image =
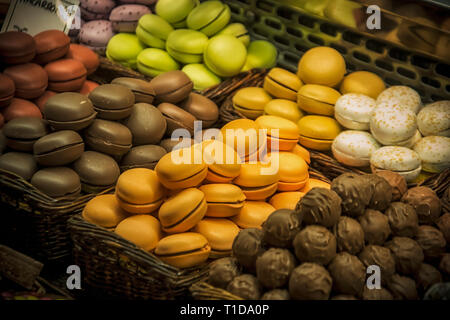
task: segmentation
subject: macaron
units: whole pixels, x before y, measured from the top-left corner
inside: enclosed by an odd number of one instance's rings
[[[345,76],[340,86],[340,92],[344,95],[350,93],[360,94],[376,99],[381,92],[385,90],[385,85],[383,80],[379,76],[374,73],[366,71],[357,71],[349,74]]]
[[[183,129],[188,131],[190,135],[194,135],[194,126],[197,119],[192,114],[181,108],[173,104],[169,103],[162,103],[158,105],[158,109],[166,120],[167,124],[167,134],[171,136],[177,129]]]
[[[354,167],[369,167],[371,154],[381,147],[381,146],[370,133],[364,131],[348,130],[340,133],[333,142],[332,147],[332,151],[335,159],[343,164]]]
[[[137,57],[137,68],[139,72],[150,77],[155,77],[163,73],[179,69],[180,65],[165,51],[161,49],[155,48],[148,48],[141,51]]]
[[[203,58],[203,53],[206,46],[208,42],[208,37],[203,33],[198,31],[187,29],[177,29],[170,33],[167,39],[166,44],[166,50],[174,59],[183,64],[198,63],[202,62]]]
[[[81,178],[82,190],[88,193],[96,193],[102,191],[115,185],[120,174],[120,170],[116,161],[111,157],[105,154],[94,151],[85,151],[73,164],[73,168]]]
[[[306,149],[298,144],[296,144],[292,150],[289,151],[297,155],[298,155],[304,159],[308,165],[312,162],[311,161],[310,152]]]
[[[100,64],[99,58],[97,54],[92,50],[82,45],[71,43],[68,51],[64,58],[69,59],[73,59],[79,61],[83,64],[87,71],[87,75],[89,75],[96,71]]]
[[[196,225],[194,231],[199,233],[203,235],[208,241],[208,242],[211,247],[211,252],[209,257],[213,259],[230,256],[232,252],[232,245],[234,240],[238,234],[240,229],[235,223],[227,219],[213,218],[205,218]]]
[[[203,159],[208,166],[208,170],[206,180],[211,183],[229,183],[240,174],[241,164],[241,160],[234,149],[218,140],[205,140],[202,142],[203,148]]]
[[[110,84],[115,84],[124,86],[130,89],[134,93],[135,99],[135,103],[139,103],[141,102],[151,104],[153,101],[155,96],[155,92],[153,88],[148,81],[143,80],[134,78],[126,77],[119,77],[112,80]]]
[[[297,103],[293,101],[285,99],[273,99],[265,105],[264,110],[264,115],[268,115],[277,116],[297,123],[304,114],[298,107]]]
[[[415,112],[399,103],[394,104],[379,104],[374,108],[370,118],[370,132],[381,144],[388,145],[404,145],[414,138],[417,132],[417,124]]]
[[[159,209],[158,216],[162,226],[163,231],[170,233],[180,233],[185,232],[193,228],[204,217],[207,210],[207,203],[205,199],[205,194],[200,190],[196,188],[188,188],[165,200]]]
[[[183,28],[187,26],[186,19],[190,12],[199,4],[199,0],[162,0],[158,1],[155,7],[156,14],[164,19],[168,22],[175,28]]]
[[[209,70],[205,64],[188,64],[184,66],[181,70],[190,78],[194,85],[194,90],[201,91],[214,86],[220,84],[222,80],[210,70]]]
[[[14,97],[15,89],[15,85],[13,80],[7,76],[3,74],[0,73],[0,108],[2,108],[8,106],[11,102]]]
[[[3,170],[14,173],[22,178],[28,182],[34,174],[38,169],[38,165],[35,159],[32,154],[23,152],[8,152],[0,155],[0,169]]]
[[[92,20],[96,20],[107,19],[111,11],[115,6],[114,0],[96,0],[98,1],[90,0],[80,0],[80,5],[81,15],[83,19],[87,21]]]
[[[79,93],[69,92],[57,94],[49,98],[45,104],[43,112],[45,120],[46,119],[51,127],[56,130],[73,130],[78,131],[83,129],[90,125],[96,116],[97,114],[90,100],[86,96]]]
[[[289,152],[273,152],[268,155],[270,161],[274,161],[278,162],[278,169],[279,179],[277,191],[295,191],[299,190],[304,187],[309,178],[308,167],[307,163],[303,159],[303,158],[293,153]]]
[[[106,194],[102,195],[99,195],[88,201],[83,209],[82,214],[83,219],[89,222],[105,228],[109,230],[113,230],[121,221],[128,217],[128,215],[119,205],[116,198],[114,194]]]
[[[145,49],[144,44],[139,40],[135,34],[127,33],[118,33],[111,38],[108,43],[106,50],[106,54],[107,58],[124,66],[133,69],[137,69],[137,57],[141,51]]]
[[[234,36],[243,43],[246,47],[249,45],[250,41],[250,36],[248,31],[244,24],[240,23],[230,23],[220,31],[219,30],[218,35],[225,34]]]
[[[418,154],[414,151],[405,147],[393,146],[385,146],[372,153],[370,160],[371,168],[374,173],[380,170],[387,170],[399,173],[400,175],[404,177],[407,182],[411,182],[418,177],[422,169],[421,160]]]
[[[308,148],[320,151],[326,151],[331,149],[332,142],[341,131],[341,128],[338,122],[332,118],[324,116],[313,115],[309,115],[300,119],[298,123],[299,137],[299,141],[301,145]]]
[[[330,47],[318,46],[320,47],[315,47],[305,52],[299,61],[297,76],[306,84],[315,84],[333,87],[339,84],[343,78],[346,71],[346,66],[345,61],[341,54],[335,49]]]
[[[199,31],[203,33],[209,37],[217,33],[221,30],[227,25],[231,18],[231,14],[229,6],[224,3],[220,1],[205,1],[200,4],[191,11],[187,17],[186,22],[188,28],[194,30]]]
[[[306,193],[314,188],[320,188],[331,189],[331,184],[327,182],[322,181],[322,180],[310,178],[307,182],[305,186],[300,190],[299,191],[306,194]]]
[[[3,70],[3,74],[10,78],[14,82],[15,88],[15,97],[19,98],[28,99],[33,99],[38,97],[42,95],[45,91],[48,85],[48,76],[46,71],[40,65],[33,63],[27,63],[23,64],[15,65],[7,67]]]
[[[138,4],[124,4],[116,7],[110,12],[109,19],[112,23],[114,31],[119,32],[123,32],[134,33],[138,24],[138,20],[145,14],[150,14],[151,12],[150,8],[144,5]]]
[[[206,262],[211,252],[211,248],[206,238],[201,234],[193,232],[185,232],[187,233],[182,233],[170,235],[160,240],[154,252],[159,259],[165,263],[178,268],[188,268],[198,266]]]
[[[87,71],[83,63],[77,60],[71,59],[61,59],[48,63],[44,68],[48,75],[48,89],[57,92],[79,91],[83,85],[86,80]]]
[[[125,171],[134,168],[143,168],[154,169],[157,163],[163,155],[164,155],[168,152],[164,148],[158,145],[143,145],[139,146],[136,146],[130,149],[130,151],[123,156],[120,163],[120,167],[121,171]]]
[[[58,93],[50,90],[46,90],[42,95],[37,98],[33,100],[34,104],[38,107],[41,112],[43,112],[45,104],[49,98],[57,94]]]
[[[53,198],[70,197],[76,197],[80,194],[81,188],[80,179],[75,171],[67,167],[51,167],[38,170],[31,178],[31,184],[46,195]]]
[[[305,193],[298,191],[291,191],[287,192],[283,192],[277,193],[273,196],[271,197],[269,202],[270,204],[274,209],[274,210],[283,209],[295,210],[297,204],[300,200],[305,194]]]
[[[121,208],[130,213],[137,214],[151,213],[157,210],[161,205],[166,192],[160,183],[154,170],[143,168],[135,168],[126,171],[121,174],[117,181],[115,192],[115,195]]]
[[[256,87],[246,87],[239,90],[235,94],[232,99],[234,109],[235,109],[241,113],[246,117],[250,119],[255,119],[260,116],[264,113],[264,109],[267,103],[269,103],[272,99],[270,95],[262,88]]]
[[[239,213],[230,219],[237,224],[241,229],[254,228],[261,229],[262,224],[265,222],[270,214],[276,210],[271,204],[263,201],[245,201],[243,206]]]
[[[99,119],[95,119],[89,127],[84,131],[85,143],[93,150],[113,156],[121,156],[127,153],[132,148],[132,135],[130,130],[124,125],[118,122]]]
[[[417,116],[417,122],[418,128],[423,136],[429,136],[443,136],[450,137],[450,100],[445,100],[443,101],[438,101],[427,105],[422,109],[420,111]]]
[[[334,114],[337,121],[344,127],[348,129],[359,130],[369,130],[369,125],[371,114],[376,106],[376,101],[372,98],[368,96],[362,94],[356,93],[348,93],[343,95],[336,101],[334,109]]]
[[[238,74],[242,69],[245,64],[247,55],[247,49],[243,43],[235,37],[231,35],[224,34],[222,35],[216,35],[209,40],[204,51],[203,58],[208,68],[217,75],[221,77],[230,77]],[[233,56],[233,60],[229,58]]]
[[[255,40],[251,41],[247,48],[247,55],[245,63],[241,71],[245,72],[255,68],[265,68],[269,69],[275,66],[277,61],[278,53],[277,48],[270,42],[266,40]]]
[[[269,150],[278,151],[276,150],[287,151],[292,150],[298,141],[298,128],[295,122],[276,116],[264,115],[259,117],[255,121],[259,126],[262,130],[267,130],[267,142]]]
[[[6,145],[10,148],[17,151],[32,152],[34,143],[40,138],[44,136],[49,132],[48,128],[46,124],[42,119],[34,117],[21,117],[13,119],[6,123],[2,129],[2,133],[6,138]]]
[[[297,99],[297,93],[303,84],[296,74],[292,73],[287,70],[280,68],[275,67],[271,69],[264,79],[263,87],[268,93],[277,98],[282,99],[286,99],[294,101],[298,100]]]
[[[414,145],[413,149],[419,156],[422,162],[422,170],[427,172],[434,173],[439,173],[450,167],[450,137],[436,136],[428,136],[423,138],[418,142]]]
[[[33,151],[36,161],[43,166],[62,166],[67,165],[78,159],[83,154],[85,146],[82,137],[77,132],[68,130],[62,130],[47,134],[36,141],[33,145]]]
[[[219,217],[221,218],[234,216],[238,214],[241,210],[244,204],[245,196],[242,190],[238,186],[231,184],[207,184],[202,186],[198,189],[204,193],[207,204],[207,209],[206,216],[211,217]]]
[[[379,94],[376,101],[378,105],[384,105],[388,107],[392,106],[399,105],[408,109],[416,114],[419,112],[422,107],[422,104],[420,96],[415,90],[409,87],[405,86],[392,86],[386,89]]]
[[[132,134],[132,142],[133,146],[153,144],[157,144],[160,142],[166,131],[167,125],[166,121],[162,114],[157,108],[150,104],[146,103],[135,103],[132,108],[130,116],[123,121],[123,124],[128,127]]]
[[[326,86],[311,84],[306,84],[300,88],[297,94],[297,101],[299,108],[311,114],[316,114],[320,115],[333,116],[335,112],[334,106],[339,98],[341,97],[340,93],[336,90],[332,88]]]
[[[135,31],[138,38],[142,42],[148,46],[154,48],[165,49],[165,43],[169,35],[174,29],[166,20],[159,16],[155,14],[146,14],[141,16],[139,20]]]
[[[160,102],[166,102],[176,104],[187,98],[191,92],[193,88],[193,83],[185,73],[177,70],[178,71],[172,71],[166,72],[157,76],[150,81],[151,85],[155,91],[156,95],[156,99]]]
[[[208,169],[206,164],[202,158],[201,150],[194,145],[190,148],[186,148],[173,151],[163,156],[155,167],[155,170],[161,183],[168,189],[173,190],[198,186],[206,177]]]
[[[219,116],[219,109],[217,105],[210,99],[202,95],[192,92],[180,105],[181,109],[182,108],[194,116],[198,120],[202,120],[202,127],[206,129],[210,127],[218,120]]]
[[[239,186],[243,191],[247,200],[264,200],[273,195],[277,190],[279,179],[279,175],[278,168],[274,169],[269,163],[255,162],[257,163],[243,163],[241,166],[241,172],[239,176],[233,180],[233,183]]]
[[[59,30],[46,30],[39,33],[34,36],[34,40],[36,45],[36,54],[33,60],[35,63],[42,64],[46,64],[52,61],[56,60],[65,56],[69,49],[70,42],[70,38],[63,32]]]
[[[78,37],[79,41],[82,45],[86,46],[91,49],[95,52],[101,55],[105,55],[107,46],[109,41],[115,34],[112,26],[112,22],[105,20],[94,20],[85,23],[81,28]]]
[[[92,103],[97,114],[97,117],[106,120],[118,120],[126,118],[132,113],[132,109],[135,102],[135,97],[133,92],[127,87],[115,84],[103,84],[94,89],[89,95],[88,97]]]
[[[32,102],[28,100],[17,98],[13,98],[8,106],[3,108],[1,111],[2,116],[4,121],[7,122],[13,119],[23,117],[33,117],[37,118],[42,119],[42,114],[38,107]]]
[[[159,145],[164,148],[166,152],[170,152],[179,149],[190,147],[195,144],[195,140],[190,138],[183,137],[173,139],[173,138],[162,139]]]
[[[154,250],[157,247],[158,243],[162,237],[160,222],[154,217],[150,215],[142,214],[130,216],[120,222],[115,229],[114,232],[123,238],[133,243],[144,250],[150,252]]]
[[[35,57],[36,51],[36,44],[34,38],[30,35],[24,32],[14,31],[8,31],[0,34],[0,62],[11,65],[16,64],[21,64],[30,62]]]

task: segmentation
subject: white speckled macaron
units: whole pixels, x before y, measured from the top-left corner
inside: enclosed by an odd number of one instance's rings
[[[382,146],[375,140],[371,134],[365,131],[348,130],[340,133],[334,140],[332,146],[332,151],[336,160],[348,166],[361,167],[369,166],[371,154]]]
[[[405,147],[393,146],[387,146],[379,149],[372,153],[370,161],[372,172],[376,172],[379,170],[389,170],[398,173],[404,177],[407,182],[411,182],[418,177],[422,169],[419,155],[414,151]]]
[[[422,136],[419,130],[416,130],[416,133],[412,138],[408,140],[404,143],[400,143],[396,144],[396,145],[412,149],[414,145],[422,139]]]
[[[422,135],[427,136],[433,135],[450,137],[450,100],[445,100],[432,103],[427,105],[421,110],[417,116],[417,121],[418,127]]]
[[[382,104],[376,106],[371,114],[370,123],[370,131],[377,141],[384,145],[406,145],[413,139],[417,132],[416,114],[413,111],[398,104],[388,105]]]
[[[450,137],[434,136],[427,136],[422,139],[415,145],[413,149],[419,156],[422,162],[422,167],[424,171],[432,173],[437,173],[441,172],[450,167]]]
[[[347,129],[362,130],[369,130],[370,115],[373,110],[376,106],[376,101],[372,98],[362,94],[354,93],[350,93],[342,96],[338,99],[335,105],[335,117],[338,122]]]
[[[390,105],[394,105],[399,104],[411,110],[417,114],[420,110],[422,108],[422,104],[420,96],[415,90],[409,87],[405,86],[393,86],[386,89],[378,96],[376,101],[378,105],[383,104]]]

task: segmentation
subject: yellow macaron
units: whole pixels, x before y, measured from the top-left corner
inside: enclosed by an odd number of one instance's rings
[[[232,99],[233,105],[236,110],[240,112],[246,117],[250,119],[255,119],[259,116],[263,114],[265,105],[272,99],[270,95],[262,88],[258,87],[248,87],[238,90]]]
[[[273,161],[278,161],[279,168],[278,170],[279,174],[278,191],[296,191],[304,187],[307,182],[309,178],[308,165],[302,157],[295,154],[291,152],[274,152],[269,154],[269,158]]]
[[[341,132],[341,128],[338,122],[333,118],[324,116],[314,115],[309,115],[302,118],[298,123],[298,128],[300,136],[299,139],[300,144],[307,148],[308,148],[320,151],[325,151],[330,150],[333,142],[337,135]]]
[[[274,194],[277,189],[279,178],[279,173],[277,167],[272,166],[270,162],[265,163],[259,162],[254,163],[244,163],[241,167],[241,173],[238,177],[234,179],[233,183],[239,186],[243,191],[247,200],[264,200]]]
[[[261,229],[262,224],[265,222],[268,217],[275,209],[272,205],[266,202],[262,201],[245,201],[244,205],[242,209],[239,214],[235,216],[230,218],[234,222],[241,228],[256,228]]]
[[[211,217],[230,217],[238,214],[241,210],[244,204],[246,198],[242,190],[238,186],[231,184],[205,184],[207,185],[202,185],[199,189],[204,193],[207,204],[207,209],[206,216]]]
[[[297,191],[292,191],[294,192],[282,192],[278,193],[271,197],[270,201],[269,202],[276,210],[280,209],[284,209],[295,210],[297,204],[300,200],[305,194],[305,193]]]
[[[234,149],[218,140],[207,140],[202,142],[203,150],[203,158],[208,167],[208,172],[205,180],[212,183],[229,183],[240,174],[241,162],[240,158]]]
[[[352,93],[356,93],[363,94],[372,98],[376,99],[381,92],[385,90],[385,83],[379,76],[374,73],[366,71],[357,71],[349,74],[345,76],[340,86],[340,92],[343,94]]]
[[[286,99],[294,101],[296,100],[296,95],[301,86],[303,85],[302,82],[296,74],[292,73],[287,70],[280,68],[272,68],[266,76],[264,80],[263,88],[274,97],[282,99]]]
[[[301,87],[297,95],[297,101],[299,108],[306,112],[310,114],[314,114],[330,116],[334,116],[334,107],[337,101],[342,95],[336,90],[330,87],[325,86],[321,85],[309,84]]]
[[[162,237],[162,233],[160,223],[156,218],[150,215],[144,214],[142,215],[134,215],[127,218],[121,221],[117,226],[114,232],[122,237],[138,246],[147,251],[153,251]]]
[[[119,223],[128,216],[127,212],[120,207],[118,202],[114,194],[107,194],[101,195],[95,197],[88,202],[83,209],[82,216],[85,220],[89,222],[100,226],[110,230],[114,229],[117,225]]]
[[[259,117],[255,121],[263,130],[267,130],[267,145],[270,150],[280,150],[284,151],[293,149],[297,143],[299,137],[297,124],[289,120],[276,116],[264,115]]]

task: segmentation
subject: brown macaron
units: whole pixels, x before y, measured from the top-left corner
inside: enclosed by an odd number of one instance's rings
[[[24,64],[16,65],[8,67],[2,72],[14,81],[15,87],[15,96],[18,98],[29,99],[33,99],[38,97],[42,95],[45,91],[48,85],[48,76],[46,71],[42,67],[37,64],[33,63],[26,63]]]
[[[7,153],[0,155],[0,169],[8,171],[16,174],[21,177],[25,180],[29,181],[34,174],[38,169],[37,163],[32,154],[20,152],[7,152]]]
[[[44,136],[48,133],[48,129],[46,123],[41,119],[33,117],[22,117],[13,119],[4,126],[2,131],[6,138],[6,143],[8,147],[12,149],[17,151],[32,152],[34,143],[40,138]]]
[[[115,84],[103,84],[94,89],[89,95],[88,98],[92,101],[94,108],[98,113],[97,117],[106,120],[119,120],[128,117],[132,112],[132,108],[135,102],[134,93],[127,87]]]
[[[89,75],[96,71],[100,64],[99,58],[97,53],[85,46],[73,43],[71,43],[68,51],[64,58],[69,59],[73,59],[81,62],[85,67],[87,71],[87,75]]]
[[[107,154],[113,156],[121,156],[127,153],[132,148],[132,135],[130,130],[124,125],[118,122],[99,119],[95,119],[90,126],[86,129],[84,133],[86,144],[95,151]]]
[[[33,152],[36,159],[39,164],[45,166],[64,166],[78,159],[84,153],[84,143],[82,138],[77,132],[68,130],[63,130],[48,134],[42,137],[35,142],[33,146]]]
[[[193,88],[193,83],[187,75],[183,72],[179,70],[176,70],[163,73],[157,76],[150,81],[150,83],[155,91],[156,95],[156,99],[160,102],[166,102],[175,104],[183,100],[188,97],[191,92]]]
[[[10,104],[6,107],[1,110],[5,122],[11,121],[12,119],[24,117],[32,117],[42,119],[42,114],[38,107],[31,101],[19,98],[13,98]]]
[[[120,77],[112,80],[111,83],[121,85],[127,87],[132,90],[135,96],[135,103],[139,103],[141,102],[151,104],[155,97],[155,92],[153,88],[150,83],[144,80],[126,77]]]
[[[179,106],[191,114],[197,119],[202,121],[202,127],[207,128],[211,127],[217,120],[219,116],[219,110],[216,104],[210,99],[202,95],[193,92],[189,94],[188,98],[181,103]]]
[[[11,65],[16,64],[21,64],[30,62],[35,56],[36,52],[36,45],[33,37],[25,32],[13,31],[6,32],[0,33],[0,62]]]
[[[68,52],[70,43],[70,38],[63,32],[59,30],[47,30],[39,33],[34,36],[34,40],[36,44],[36,55],[33,61],[39,64],[45,64],[63,57]]]
[[[170,135],[177,129],[187,129],[192,136],[194,133],[194,123],[197,119],[192,114],[177,106],[171,103],[162,103],[158,105],[158,109],[162,114],[166,120],[167,124],[167,134]]]
[[[15,90],[15,85],[13,80],[7,76],[3,74],[0,73],[0,108],[2,108],[8,106],[11,102],[14,96]]]
[[[143,168],[154,169],[159,160],[168,152],[164,148],[158,145],[142,145],[131,148],[129,152],[122,157],[120,164],[121,171],[125,171],[134,168]]]
[[[48,63],[44,68],[48,75],[48,88],[53,91],[58,92],[79,91],[82,87],[86,79],[87,71],[83,63],[77,60],[71,59],[61,59]]]
[[[74,197],[80,194],[81,188],[80,179],[76,172],[70,168],[64,167],[51,167],[42,169],[36,172],[31,179],[31,184],[35,186],[39,190],[44,193],[53,198],[68,197]]]

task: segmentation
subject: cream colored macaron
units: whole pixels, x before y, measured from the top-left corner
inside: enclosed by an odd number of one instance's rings
[[[419,142],[415,144],[413,149],[419,156],[422,162],[422,169],[427,172],[433,173],[437,173],[441,172],[450,167],[450,137],[434,136],[429,136],[422,138]]]
[[[418,127],[421,133],[425,136],[436,135],[450,137],[450,100],[445,100],[432,103],[427,105],[418,113],[417,117],[417,121]]]
[[[337,121],[344,127],[348,129],[359,130],[369,130],[370,117],[373,110],[376,106],[376,101],[372,98],[368,96],[362,94],[354,93],[349,93],[340,97],[336,102],[334,110],[334,114]]]
[[[346,165],[356,167],[362,167],[369,166],[370,162],[370,157],[372,153],[381,147],[381,146],[370,133],[364,131],[348,130],[340,133],[333,142],[332,149],[333,154],[336,160]]]
[[[385,104],[389,106],[394,105],[400,105],[411,110],[412,111],[417,114],[420,110],[422,108],[422,104],[420,96],[415,90],[409,87],[405,86],[393,86],[386,89],[382,92],[378,96],[376,101],[378,105]]]

